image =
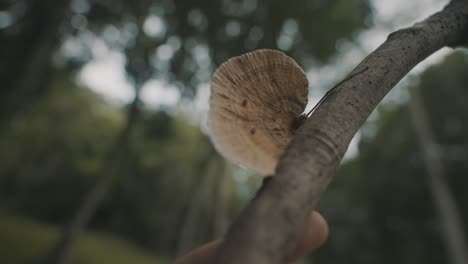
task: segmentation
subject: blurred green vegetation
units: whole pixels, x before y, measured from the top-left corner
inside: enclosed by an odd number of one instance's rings
[[[36,101],[32,111],[17,116],[2,132],[0,138],[0,156],[3,160],[0,181],[0,207],[6,210],[13,211],[44,221],[64,225],[71,217],[89,188],[94,184],[105,154],[123,121],[123,110],[108,104],[91,91],[68,80],[58,80],[50,89],[48,96]],[[222,172],[223,161],[214,151],[207,137],[200,132],[199,128],[189,123],[185,117],[162,112],[146,111],[135,124],[134,130],[130,137],[131,145],[127,150],[125,162],[120,161],[118,174],[109,198],[103,203],[90,227],[111,232],[116,232],[150,248],[157,248],[163,252],[171,252],[177,244],[177,232],[183,224],[182,216],[193,197],[188,196],[194,182],[201,181],[200,188],[199,221],[210,223],[213,216],[212,202],[215,198],[216,177]],[[212,238],[211,225],[200,226],[198,242],[206,241]],[[232,208],[239,208],[241,200],[233,199]],[[205,160],[206,167],[198,166]]]
[[[78,232],[90,229],[77,237],[72,263],[164,263],[200,244],[220,237],[245,204],[253,195],[261,179],[227,162],[216,153],[193,108],[199,86],[207,84],[215,67],[228,58],[258,48],[281,49],[299,61],[304,67],[325,65],[335,54],[336,46],[372,25],[372,8],[368,1],[350,0],[303,0],[286,4],[282,1],[231,0],[177,1],[120,0],[98,1],[76,0],[10,1],[0,3],[0,133],[0,263],[40,263],[60,241],[100,180],[107,179],[102,198],[94,201],[95,208]],[[321,203],[320,209],[330,224],[331,236],[324,248],[311,258],[321,263],[446,263],[447,255],[441,236],[441,228],[428,187],[420,149],[416,142],[405,98],[401,98],[400,104],[382,104],[361,131],[358,155],[344,162]],[[457,52],[409,83],[409,89],[420,87],[448,172],[447,176],[465,225],[468,220],[467,187],[468,151],[467,68],[467,53]],[[101,56],[100,44],[124,57],[125,74],[136,95],[126,104],[113,102],[89,89],[79,78],[83,66]],[[143,104],[141,88],[152,80],[165,81],[182,95],[176,106],[156,106]]]
[[[3,212],[0,215],[0,256],[0,263],[33,263],[35,258],[50,247],[58,236],[60,231],[56,226],[32,221],[26,218],[10,215]],[[73,261],[77,264],[90,264],[105,263],[126,264],[130,263],[153,264],[158,264],[171,263],[168,259],[156,257],[153,252],[145,251],[128,242],[109,234],[90,232],[86,232],[79,240],[77,247],[76,254]]]

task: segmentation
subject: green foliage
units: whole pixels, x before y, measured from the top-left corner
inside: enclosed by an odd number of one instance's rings
[[[200,134],[198,128],[190,125],[183,119],[172,118],[168,121],[166,114],[156,113],[149,113],[149,117],[145,117],[142,123],[137,124],[130,140],[131,146],[128,155],[128,166],[124,174],[130,174],[129,177],[122,177],[116,185],[112,195],[113,199],[104,209],[105,213],[99,217],[103,228],[123,233],[147,246],[154,247],[170,252],[175,245],[178,231],[181,227],[182,215],[188,202],[192,199],[190,191],[192,185],[197,181],[205,181],[198,187],[205,189],[209,195],[200,203],[210,208],[204,218],[212,217],[212,210],[210,206],[213,199],[214,188],[213,184],[206,183],[205,178],[215,177],[217,172],[212,169],[222,162],[214,152],[206,136]],[[163,115],[163,126],[171,133],[159,139],[158,134],[148,134],[146,128],[151,129],[151,124],[145,123],[159,120]],[[206,232],[201,238],[206,241],[211,237],[211,232]],[[208,163],[204,164],[204,159],[208,159]]]
[[[0,193],[2,206],[26,210],[29,214],[60,222],[67,219],[80,200],[79,196],[94,180],[94,175],[101,165],[103,153],[107,150],[117,130],[122,124],[122,114],[117,108],[105,105],[103,101],[90,91],[77,86],[69,80],[59,78],[52,84],[48,97],[41,97],[33,104],[3,127],[0,137],[0,157],[2,161],[0,168]],[[40,196],[46,200],[36,199]],[[56,212],[62,212],[58,216]]]
[[[87,89],[77,86],[69,80],[58,78],[47,95],[30,107],[35,111],[26,111],[11,121],[2,132],[0,138],[0,157],[3,161],[0,171],[0,194],[1,206],[25,215],[63,225],[68,222],[90,187],[94,184],[103,165],[105,156],[123,123],[123,111],[106,103]],[[197,181],[202,181],[198,188],[203,190],[199,203],[200,211],[195,221],[202,223],[195,241],[206,241],[212,238],[212,225],[213,211],[212,202],[215,198],[216,178],[224,161],[215,153],[208,138],[181,116],[173,116],[165,112],[143,111],[132,130],[123,160],[119,160],[115,183],[112,192],[91,223],[91,227],[121,234],[164,255],[171,255],[177,242],[178,232],[183,224],[183,216],[191,200],[190,190]]]
[[[330,240],[318,257],[321,263],[337,263],[346,261],[348,263],[444,263],[448,261],[441,235],[441,228],[431,195],[428,188],[428,180],[422,159],[421,152],[414,134],[407,105],[392,110],[380,111],[376,127],[363,129],[375,129],[375,133],[365,133],[360,143],[360,152],[359,156],[343,165],[336,180],[325,197],[321,207],[332,228]],[[468,67],[468,58],[461,53],[456,53],[446,58],[440,65],[433,66],[423,73],[417,84],[421,89],[432,127],[443,150],[443,163],[447,169],[448,179],[451,183],[451,189],[456,196],[459,208],[466,226],[468,222],[468,206],[464,201],[468,198],[465,190],[468,183],[466,177],[468,158],[466,150],[466,143],[468,132],[466,103],[468,78],[466,74]]]
[[[0,216],[0,263],[14,263],[21,264],[34,263],[37,257],[47,250],[58,236],[60,231],[57,227],[46,224],[34,222],[23,218],[2,213]],[[130,263],[141,264],[157,264],[170,263],[168,259],[158,258],[146,251],[139,249],[135,245],[109,234],[86,232],[79,240],[73,262],[77,264],[94,264],[103,263],[126,264]]]

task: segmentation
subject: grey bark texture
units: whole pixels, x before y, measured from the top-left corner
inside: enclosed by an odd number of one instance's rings
[[[297,132],[278,164],[276,174],[259,196],[250,203],[230,229],[223,244],[217,252],[215,263],[270,264],[284,264],[286,258],[292,251],[299,236],[298,228],[305,225],[307,214],[317,206],[321,195],[331,180],[352,138],[384,96],[417,64],[436,51],[445,46],[453,47],[467,44],[468,36],[468,0],[452,0],[443,10],[418,23],[411,27],[391,33],[386,41],[358,65],[351,74],[368,68],[366,71],[340,84],[332,95],[319,106],[311,116]]]
[[[441,225],[441,235],[451,264],[464,264],[468,263],[468,247],[464,236],[465,234],[461,215],[452,192],[447,181],[447,176],[442,157],[442,152],[435,139],[435,136],[431,127],[429,118],[425,109],[422,96],[420,94],[419,89],[411,89],[411,99],[409,104],[409,108],[413,126],[421,149],[425,168],[427,173],[429,189],[433,197],[436,211]]]

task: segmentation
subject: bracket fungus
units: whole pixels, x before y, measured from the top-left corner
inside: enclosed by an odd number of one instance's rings
[[[261,49],[230,59],[221,65],[214,73],[211,84],[210,109],[208,119],[208,124],[211,138],[217,150],[230,160],[256,172],[261,175],[269,175],[274,174],[276,166],[281,155],[290,141],[294,132],[306,118],[302,114],[306,107],[308,99],[308,81],[302,68],[291,58],[282,52],[273,50]]]

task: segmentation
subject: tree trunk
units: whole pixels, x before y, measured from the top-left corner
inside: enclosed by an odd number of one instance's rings
[[[442,226],[442,236],[451,264],[464,264],[468,263],[467,246],[464,235],[465,234],[460,214],[455,201],[453,194],[450,190],[447,180],[447,174],[442,161],[441,151],[437,143],[429,122],[430,122],[423,104],[422,97],[418,88],[411,90],[411,99],[409,106],[412,122],[423,156],[424,165],[428,176],[429,188],[434,200],[436,210]]]
[[[230,195],[229,190],[229,166],[223,161],[221,172],[218,176],[217,179],[215,194],[216,195],[214,199],[215,203],[213,225],[213,234],[215,239],[218,239],[224,235],[228,225],[228,203]]]
[[[187,197],[184,208],[182,211],[179,239],[177,243],[176,250],[176,256],[180,256],[186,253],[190,249],[194,246],[194,240],[196,229],[196,225],[199,208],[200,203],[204,185],[208,176],[207,169],[215,153],[214,149],[210,148],[207,154],[202,159],[195,170],[197,177],[192,179],[192,182]]]
[[[70,13],[69,7],[71,0],[49,0],[45,1],[30,1],[29,11],[24,21],[14,27],[20,28],[18,36],[11,38],[6,38],[4,43],[8,49],[1,52],[6,59],[1,65],[0,74],[5,81],[3,84],[4,88],[0,92],[2,101],[0,115],[0,119],[4,120],[13,115],[21,109],[21,106],[26,106],[31,96],[41,88],[46,80],[44,80],[50,64],[50,60],[61,38],[61,30]]]
[[[368,70],[340,84],[334,93],[323,102],[297,132],[280,160],[274,177],[265,187],[264,191],[251,202],[231,228],[224,242],[217,253],[215,263],[229,264],[233,263],[254,264],[281,264],[292,251],[299,236],[299,227],[304,226],[309,212],[315,208],[321,195],[331,180],[338,165],[354,135],[384,96],[417,64],[436,51],[446,46],[454,47],[468,43],[468,0],[452,0],[444,9],[412,27],[397,31],[389,35],[386,41],[355,68],[352,73]]]
[[[115,178],[118,173],[118,165],[120,160],[124,157],[128,144],[128,140],[135,122],[139,115],[139,97],[138,92],[128,110],[126,123],[120,132],[114,143],[106,154],[104,161],[97,175],[97,181],[90,191],[86,194],[81,204],[71,222],[65,229],[55,245],[46,257],[44,263],[65,264],[70,263],[72,255],[72,250],[80,234],[84,231],[101,204],[109,193],[114,182]]]

